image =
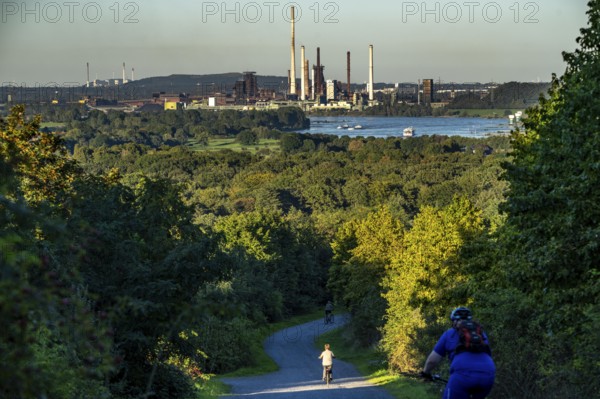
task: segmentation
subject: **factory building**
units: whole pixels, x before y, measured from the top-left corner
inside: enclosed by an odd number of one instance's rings
[[[338,97],[338,84],[337,80],[327,80],[326,85],[326,97],[328,102],[336,100]]]
[[[432,79],[424,79],[423,82],[423,103],[426,104],[430,104],[434,102],[434,80]]]
[[[183,103],[178,101],[165,101],[164,104],[164,109],[165,111],[170,110],[178,110],[183,109]]]
[[[258,96],[259,92],[257,81],[256,72],[244,72],[242,79],[237,81],[234,88],[235,94],[238,99],[244,99],[248,100],[254,98]]]

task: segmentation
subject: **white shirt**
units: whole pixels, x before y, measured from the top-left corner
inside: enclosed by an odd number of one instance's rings
[[[333,359],[335,356],[333,352],[329,350],[324,350],[319,357],[321,360],[322,358],[322,365],[325,366],[331,366],[333,362]]]

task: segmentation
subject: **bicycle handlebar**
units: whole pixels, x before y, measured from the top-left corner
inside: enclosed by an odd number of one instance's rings
[[[448,381],[444,379],[438,374],[424,373],[425,372],[415,373],[411,373],[401,372],[400,374],[404,375],[408,377],[426,381],[429,382],[436,382],[447,383]]]

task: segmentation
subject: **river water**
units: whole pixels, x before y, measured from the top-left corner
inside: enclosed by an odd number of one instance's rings
[[[380,138],[393,137],[402,137],[404,129],[408,127],[413,127],[415,131],[414,136],[436,135],[459,136],[479,138],[500,134],[509,134],[512,129],[508,119],[469,118],[453,117],[367,117],[330,116],[326,117],[311,117],[311,128],[298,133],[323,134],[328,134],[341,136],[346,135],[352,137],[360,136],[367,137],[371,136]],[[347,126],[352,129],[337,128],[341,126]],[[353,128],[360,125],[362,129]]]

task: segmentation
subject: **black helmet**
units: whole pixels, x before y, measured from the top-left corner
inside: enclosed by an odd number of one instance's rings
[[[469,308],[463,307],[457,307],[451,312],[450,319],[451,321],[466,320],[471,320],[472,318],[472,313]]]

